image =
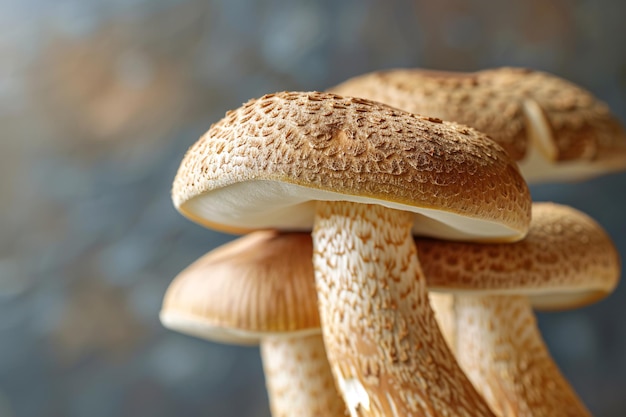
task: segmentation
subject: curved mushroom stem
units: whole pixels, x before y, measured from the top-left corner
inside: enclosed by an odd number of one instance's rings
[[[524,296],[462,296],[456,295],[451,313],[455,316],[456,344],[454,348],[460,365],[497,415],[504,417],[579,417],[591,415],[577,396],[552,359],[540,335],[530,301]]]
[[[306,417],[317,417],[321,416],[336,417],[345,416],[345,406],[336,389],[326,355],[323,340],[320,334],[301,337],[272,337],[264,338],[261,342],[261,352],[271,410],[273,417],[287,417],[295,415]]]
[[[416,248],[411,233],[414,215],[378,206],[341,202],[318,202],[313,234],[315,271],[324,339],[328,356],[337,385],[352,416],[405,416],[414,415],[493,416],[483,399],[478,395],[450,352],[438,328],[427,298],[425,281],[418,261]]]

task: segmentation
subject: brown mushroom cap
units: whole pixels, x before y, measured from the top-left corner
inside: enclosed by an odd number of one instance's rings
[[[426,239],[416,239],[420,260],[431,291],[450,292],[456,294],[488,295],[492,294],[527,295],[534,307],[545,310],[574,308],[592,303],[610,294],[617,285],[620,274],[620,259],[612,241],[599,224],[582,212],[566,206],[549,203],[534,203],[532,213],[533,217],[528,234],[524,240],[510,244],[472,244],[438,241]]]
[[[174,180],[172,195],[176,208],[188,218],[212,228],[232,232],[242,232],[258,229],[310,230],[313,224],[316,200],[353,202],[382,205],[391,208],[417,213],[415,233],[452,239],[515,240],[523,237],[529,220],[530,198],[525,182],[505,152],[481,133],[461,125],[408,113],[371,101],[315,92],[285,92],[267,95],[230,112],[189,149]]]
[[[425,114],[469,125],[487,134],[507,150],[513,159],[517,160],[528,181],[545,181],[557,179],[576,179],[626,168],[626,131],[604,103],[599,101],[589,92],[565,80],[543,72],[520,68],[506,67],[469,73],[443,72],[417,69],[403,69],[375,72],[353,78],[328,90],[335,93],[375,100],[414,113]]]
[[[261,337],[287,335],[292,336],[319,333],[320,324],[311,258],[312,254],[312,242],[309,234],[287,234],[270,231],[261,231],[243,237],[209,252],[180,273],[171,284],[165,295],[160,317],[164,326],[173,330],[218,342],[238,344],[257,344]]]
[[[483,77],[481,72],[470,73],[437,71],[418,69],[395,69],[369,73],[354,77],[327,90],[336,94],[367,98],[413,113],[430,115],[447,120],[453,120],[473,127],[487,134],[503,147],[515,161],[522,159],[526,151],[527,140],[526,128],[521,103],[497,92],[490,77]]]

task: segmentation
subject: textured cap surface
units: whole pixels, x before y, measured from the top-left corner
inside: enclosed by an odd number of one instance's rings
[[[207,339],[226,343],[255,344],[263,336],[272,335],[276,336],[293,332],[319,332],[320,325],[312,261],[312,244],[310,234],[287,234],[269,231],[262,231],[245,236],[210,252],[192,264],[178,275],[166,292],[160,317],[165,327]]]
[[[533,218],[529,232],[524,240],[510,244],[469,244],[421,239],[416,239],[419,257],[431,290],[459,293],[486,294],[528,294],[534,306],[543,309],[572,308],[591,303],[610,294],[617,284],[620,274],[620,261],[619,256],[610,238],[598,224],[588,216],[570,207],[549,203],[534,203],[533,208]]]
[[[519,100],[511,100],[509,94],[505,95],[497,91],[490,77],[483,77],[481,72],[470,73],[435,71],[419,69],[397,69],[370,73],[352,78],[328,90],[337,94],[366,98],[384,103],[412,113],[429,115],[465,124],[486,133],[497,142],[516,160],[522,159],[526,150],[527,138],[523,109]]]
[[[315,207],[313,200],[337,200],[376,204],[423,214],[415,224],[425,228],[416,232],[449,238],[518,239],[523,236],[529,220],[530,198],[526,185],[515,165],[501,148],[479,132],[467,127],[433,118],[421,117],[366,100],[340,97],[333,94],[282,92],[250,101],[217,123],[187,152],[175,179],[172,192],[174,203],[180,212],[195,221],[220,230],[240,232],[261,228],[311,229]]]
[[[587,91],[572,83],[547,73],[520,68],[505,67],[471,73],[443,72],[415,69],[404,69],[375,72],[356,77],[330,89],[334,93],[371,99],[411,112],[439,117],[468,125],[486,133],[502,146],[514,159],[525,163],[521,167],[525,177],[536,182],[559,178],[582,177],[626,168],[626,134],[623,127],[604,104]],[[534,159],[544,159],[550,161],[541,163]]]

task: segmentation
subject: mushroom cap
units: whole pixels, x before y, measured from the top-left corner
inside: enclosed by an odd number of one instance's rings
[[[574,308],[592,303],[611,293],[616,286],[620,276],[620,257],[612,241],[599,224],[582,212],[566,206],[549,203],[534,203],[532,213],[533,217],[528,234],[524,240],[510,244],[470,244],[417,238],[416,243],[423,270],[428,281],[429,290],[459,294],[506,294],[527,295],[536,308],[550,310]]]
[[[162,324],[169,329],[218,342],[236,344],[256,344],[263,336],[288,337],[320,332],[320,325],[312,261],[312,241],[309,233],[281,233],[273,231],[259,231],[235,240],[204,255],[180,273],[166,291],[160,316]]]
[[[470,73],[433,71],[418,69],[401,69],[375,72],[352,78],[330,89],[334,93],[371,99],[414,113],[425,114],[469,125],[487,134],[503,147],[518,163],[527,181],[545,181],[584,178],[626,168],[626,133],[624,128],[610,111],[606,104],[598,100],[589,92],[572,83],[548,73],[521,68],[504,67]]]
[[[257,229],[310,230],[313,224],[316,200],[345,201],[374,204],[416,213],[415,233],[451,239],[516,240],[524,237],[530,217],[530,196],[526,185],[517,168],[502,148],[476,130],[430,117],[422,117],[367,100],[341,97],[333,94],[314,92],[281,92],[250,101],[238,109],[230,112],[189,149],[182,162],[173,184],[172,195],[175,206],[183,215],[206,226],[228,232],[241,233]]]

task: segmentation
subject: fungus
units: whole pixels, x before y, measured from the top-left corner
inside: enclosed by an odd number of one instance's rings
[[[534,203],[531,226],[526,239],[516,243],[482,245],[421,239],[416,242],[430,291],[455,294],[438,302],[448,303],[442,306],[434,304],[436,312],[446,318],[442,330],[463,369],[496,414],[500,416],[536,417],[585,416],[590,415],[550,356],[537,327],[533,307],[553,310],[579,307],[596,301],[611,293],[617,284],[620,273],[619,256],[611,240],[599,225],[585,214],[566,206],[547,203]]]
[[[165,327],[208,340],[241,345],[260,344],[271,411],[274,417],[297,415],[305,417],[345,415],[345,407],[336,390],[322,340],[311,259],[312,243],[309,234],[283,234],[268,230],[250,234],[214,250],[199,259],[179,274],[166,291],[160,318]]]
[[[515,241],[524,237],[530,219],[530,195],[518,170],[504,150],[476,130],[430,117],[418,116],[367,100],[342,97],[325,93],[281,93],[266,95],[230,112],[189,149],[177,173],[172,193],[175,206],[184,215],[197,222],[224,231],[243,231],[259,229],[306,230],[313,226],[314,266],[324,340],[334,378],[352,416],[431,415],[480,416],[493,415],[463,374],[439,332],[427,299],[426,288],[411,232],[449,239],[489,241]]]

